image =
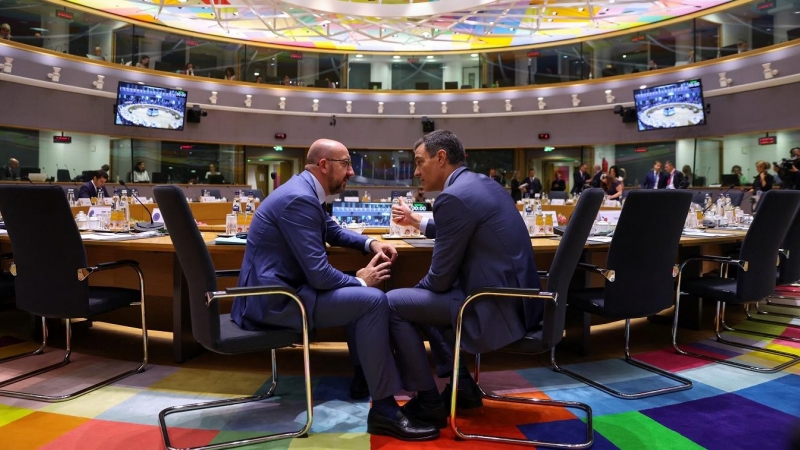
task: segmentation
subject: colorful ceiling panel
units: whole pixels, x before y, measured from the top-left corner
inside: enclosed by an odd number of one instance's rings
[[[427,52],[469,50],[483,50],[549,43],[576,38],[585,38],[655,23],[722,5],[733,0],[438,0],[76,0],[66,0],[71,3],[92,8],[123,17],[143,20],[180,30],[276,45],[349,51],[406,52]]]

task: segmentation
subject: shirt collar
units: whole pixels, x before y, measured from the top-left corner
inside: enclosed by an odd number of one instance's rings
[[[314,175],[309,172],[310,177],[312,178],[319,203],[322,204],[325,202],[325,198],[326,198],[324,189],[319,181]]]

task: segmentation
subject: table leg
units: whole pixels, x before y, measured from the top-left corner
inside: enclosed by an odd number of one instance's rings
[[[177,255],[173,255],[173,358],[175,362],[180,363],[184,362],[198,355],[201,351],[202,347],[194,338],[192,334],[192,330],[188,286],[177,257]]]

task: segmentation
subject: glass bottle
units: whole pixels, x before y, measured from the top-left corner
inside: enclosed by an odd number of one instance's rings
[[[75,206],[76,204],[74,190],[70,188],[71,189],[68,189],[67,197],[68,203],[71,206]]]
[[[249,195],[246,203],[244,217],[245,215],[245,227],[244,232],[249,232],[249,227],[252,221],[253,216],[255,212],[253,195]]]
[[[103,188],[97,190],[97,204],[99,205],[103,205],[104,203],[104,193]]]
[[[129,230],[130,213],[128,196],[127,195],[127,190],[122,190],[120,195],[119,206],[122,212],[121,217],[122,220],[121,229],[126,231]]]
[[[544,218],[544,234],[549,235],[550,235],[554,234],[554,230],[553,215],[551,214],[547,214]]]

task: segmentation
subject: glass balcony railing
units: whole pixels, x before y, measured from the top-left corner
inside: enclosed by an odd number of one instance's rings
[[[137,25],[100,15],[58,6],[42,0],[17,0],[11,5],[0,4],[0,23],[9,24],[13,40],[68,54],[173,73],[254,83],[300,87],[377,90],[424,90],[496,88],[546,84],[615,76],[686,65],[770,46],[800,37],[800,7],[793,2],[776,2],[776,7],[765,10],[758,9],[760,1],[738,4],[725,10],[646,30],[530,49],[460,54],[343,54],[288,50],[244,42],[227,42]]]

